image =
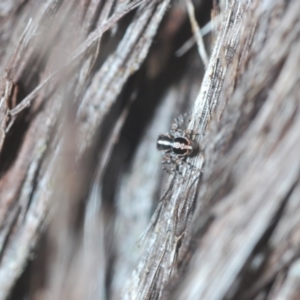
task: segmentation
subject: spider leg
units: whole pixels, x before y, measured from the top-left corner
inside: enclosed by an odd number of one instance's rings
[[[185,113],[181,115],[180,115],[176,118],[174,120],[171,126],[171,134],[179,136],[185,136],[193,139],[197,134],[197,132],[193,130],[183,130],[182,127],[183,124],[186,125],[190,122],[192,118],[192,114],[190,113]],[[191,132],[186,132],[189,131]]]
[[[186,160],[186,158],[181,158],[183,159],[178,159],[178,161],[176,163],[178,166],[180,170],[181,175],[182,173],[182,171],[186,168],[191,171],[193,172],[197,172],[201,173],[202,171],[198,168],[196,167],[191,163]]]
[[[173,175],[180,175],[178,176],[183,177],[186,172],[186,170],[189,170],[193,172],[201,172],[201,170],[200,170],[191,164],[190,162],[186,161],[185,157],[179,157],[175,156],[171,153],[168,153],[163,156],[161,163],[162,161],[162,169],[166,171],[168,174]]]
[[[174,119],[174,120],[171,126],[171,133],[175,134],[178,133],[180,135],[184,134],[183,133],[182,126],[185,122],[186,124],[191,120],[190,115],[191,114],[186,113],[181,115],[180,115]]]
[[[190,129],[185,129],[183,133],[185,137],[186,137],[193,140],[195,139],[195,137],[200,135],[196,130]]]
[[[172,174],[176,173],[176,168],[174,168],[174,159],[171,153],[168,153],[164,155],[161,161],[163,170],[165,170],[167,173]]]

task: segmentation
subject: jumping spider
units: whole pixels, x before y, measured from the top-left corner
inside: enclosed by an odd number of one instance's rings
[[[157,142],[157,149],[163,152],[164,154],[162,161],[163,167],[167,172],[172,173],[177,173],[182,174],[182,169],[184,164],[188,166],[192,169],[195,168],[186,162],[184,158],[192,156],[196,154],[199,148],[197,143],[193,139],[195,135],[192,130],[183,130],[179,128],[184,122],[187,115],[185,114],[175,119],[173,123],[171,128],[170,133],[164,134],[159,135]]]

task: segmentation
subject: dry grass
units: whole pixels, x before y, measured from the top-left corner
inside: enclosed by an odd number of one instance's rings
[[[0,299],[177,299],[297,299],[299,292],[299,276],[300,142],[299,80],[300,52],[299,1],[222,1],[212,9],[206,1],[194,1],[195,16],[191,1],[148,0],[130,1],[91,0],[49,1],[24,0],[0,3],[0,225]],[[196,139],[201,149],[200,153],[187,161],[195,168],[185,168],[182,176],[169,176],[162,172],[155,144],[158,134],[167,131],[174,117],[190,110],[192,118],[187,128],[198,133]],[[174,54],[192,34],[190,19],[201,56],[194,48],[178,59]],[[204,40],[209,59],[207,66],[200,30],[213,15],[211,36]]]

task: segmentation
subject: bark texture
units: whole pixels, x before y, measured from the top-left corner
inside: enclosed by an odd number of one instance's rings
[[[0,299],[230,299],[299,299],[300,289],[300,74],[300,2],[296,0],[202,1],[138,0],[119,1],[107,0],[47,0],[1,1],[0,9]],[[174,118],[184,112],[190,112],[189,122],[181,126],[192,133],[200,148],[198,154],[186,159],[177,173],[167,174],[161,170],[161,155],[155,148],[157,135],[168,132]],[[189,44],[193,44],[193,35],[198,46],[184,52],[178,48],[189,39]],[[209,37],[204,39],[208,57],[204,51],[199,25],[202,33],[209,30]]]

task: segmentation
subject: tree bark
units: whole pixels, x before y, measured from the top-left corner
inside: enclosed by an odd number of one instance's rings
[[[0,98],[0,299],[172,299],[298,299],[300,288],[299,266],[300,156],[300,76],[300,4],[298,0],[252,1],[184,1],[157,0],[107,1],[94,0],[50,1],[23,0],[0,3]],[[180,134],[193,139],[200,147],[195,155],[169,163],[178,170],[167,175],[160,166],[161,154],[155,148],[157,136],[171,129],[173,118],[185,112],[190,112],[187,122],[182,124]],[[198,46],[183,54],[177,49],[193,35]],[[207,63],[199,27],[203,35],[209,27],[210,37],[204,39],[209,59]],[[204,27],[210,17],[210,24]]]

